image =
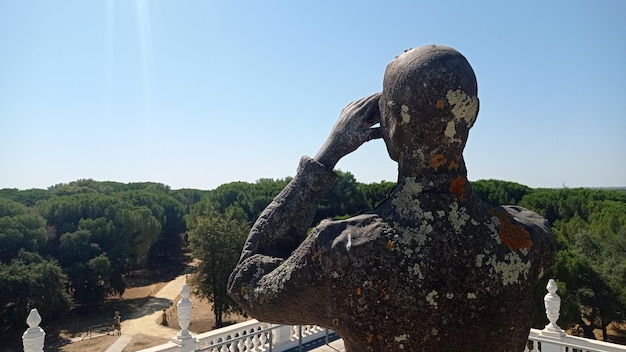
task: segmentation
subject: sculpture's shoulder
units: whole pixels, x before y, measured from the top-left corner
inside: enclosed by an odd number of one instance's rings
[[[364,213],[342,220],[324,220],[315,228],[314,233],[327,241],[330,247],[335,249],[340,248],[356,248],[365,246],[390,235],[393,231],[392,229],[382,217],[375,213]]]
[[[544,258],[542,261],[547,269],[553,265],[556,251],[556,240],[554,235],[551,230],[551,225],[549,221],[534,211],[519,206],[509,205],[493,208],[492,212],[499,218],[500,238],[505,245],[512,249],[516,246],[520,239],[525,237],[530,240],[531,251]]]
[[[537,213],[531,210],[519,206],[509,205],[504,205],[496,208],[494,208],[503,211],[509,214],[514,220],[516,222],[521,225],[528,230],[530,230],[535,233],[541,234],[552,235],[551,228],[549,221]]]
[[[326,247],[330,252],[341,253],[352,250],[352,252],[361,250],[365,251],[376,242],[383,240],[392,234],[393,230],[385,220],[377,214],[373,213],[364,213],[346,219],[338,220],[324,220],[312,230],[305,242],[317,242],[319,246]]]

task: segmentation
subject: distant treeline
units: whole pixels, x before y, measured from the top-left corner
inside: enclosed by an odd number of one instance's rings
[[[65,314],[73,303],[90,304],[124,292],[124,276],[134,269],[157,267],[176,260],[185,243],[189,220],[197,227],[198,214],[209,212],[235,214],[251,225],[263,210],[291,179],[260,179],[254,183],[236,182],[225,184],[211,191],[188,189],[173,190],[164,184],[103,182],[87,179],[53,186],[46,189],[0,189],[0,321],[3,327],[23,326],[28,310],[36,306],[46,321]],[[605,329],[613,320],[623,320],[626,308],[626,191],[582,188],[570,189],[534,189],[512,182],[493,180],[472,181],[473,191],[491,205],[516,204],[536,211],[551,221],[558,243],[557,267],[547,277],[557,277],[563,304],[560,321],[562,325],[579,324],[587,335],[595,328]],[[390,191],[396,183],[386,182],[361,184],[348,172],[337,171],[339,176],[332,189],[320,204],[315,220],[349,216],[375,207]],[[537,288],[537,311],[542,313],[545,282]],[[546,322],[540,318],[535,325],[542,327]]]

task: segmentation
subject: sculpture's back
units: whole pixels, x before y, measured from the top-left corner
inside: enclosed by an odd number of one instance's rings
[[[391,157],[399,163],[398,184],[388,199],[374,212],[389,228],[377,236],[367,233],[359,234],[371,240],[362,241],[362,248],[356,245],[343,264],[352,277],[342,278],[341,285],[354,285],[332,292],[351,292],[349,299],[337,297],[338,307],[354,325],[342,335],[350,351],[371,350],[375,351],[478,350],[523,351],[533,317],[532,293],[541,275],[554,265],[555,243],[548,222],[535,213],[519,207],[489,208],[471,192],[462,152],[478,112],[477,86],[473,70],[464,57],[454,49],[438,46],[428,46],[406,51],[387,67],[383,92],[380,98],[381,128]]]
[[[231,277],[231,294],[252,316],[271,322],[316,324],[332,328],[343,337],[347,352],[379,351],[523,351],[532,320],[532,293],[541,275],[554,264],[555,243],[547,221],[531,211],[516,207],[490,208],[471,192],[462,152],[478,112],[477,85],[473,70],[465,58],[454,49],[433,45],[407,51],[390,63],[385,74],[383,91],[378,99],[381,131],[391,158],[398,162],[398,183],[387,199],[373,211],[341,221],[324,221],[307,236],[304,224],[312,218],[316,204],[333,180],[325,168],[328,152],[316,160],[304,159],[297,176],[266,210],[254,226],[238,267]],[[297,249],[284,247],[289,241],[300,243]],[[291,224],[301,222],[298,230]]]
[[[330,285],[332,320],[322,323],[340,332],[348,351],[523,351],[532,319],[532,292],[543,270],[551,265],[553,246],[548,225],[533,213],[513,207],[488,209],[477,199],[463,201],[447,196],[424,193],[412,196],[404,193],[416,185],[406,184],[374,213],[343,221],[345,228],[321,261]],[[320,228],[322,234],[332,227],[338,227],[340,222],[329,222]],[[411,211],[411,219],[398,217],[398,212]],[[345,247],[348,232],[352,243],[349,252]],[[318,296],[316,301],[322,306],[326,306],[326,299]]]

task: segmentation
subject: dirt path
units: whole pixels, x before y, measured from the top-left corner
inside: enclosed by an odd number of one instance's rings
[[[130,342],[126,342],[114,351],[132,352],[165,343],[176,336],[179,330],[175,304],[178,300],[182,288],[187,280],[188,275],[190,280],[196,266],[193,261],[182,273],[170,281],[136,285],[128,289],[121,302],[131,302],[131,313],[122,313],[121,330],[123,337],[131,337]],[[194,334],[212,330],[215,323],[211,303],[192,294],[191,297],[193,304],[192,316],[189,330]],[[85,340],[82,333],[70,339],[72,342],[61,347],[58,351],[67,352],[81,352],[85,351],[104,352],[116,342],[117,336],[107,335]],[[235,314],[224,316],[226,322],[233,323],[243,321],[248,319]],[[163,309],[166,309],[167,320],[170,326],[162,326]],[[110,314],[107,309],[105,314]]]
[[[186,282],[186,278],[187,274],[182,274],[166,284],[157,292],[137,312],[133,312],[129,317],[123,317],[121,324],[121,330],[123,335],[145,334],[159,337],[170,338],[175,336],[177,330],[164,326],[159,323],[163,313],[163,309],[171,308],[178,297],[183,286]]]

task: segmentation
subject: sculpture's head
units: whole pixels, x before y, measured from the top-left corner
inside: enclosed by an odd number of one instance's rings
[[[467,140],[469,130],[472,126],[477,116],[479,106],[476,78],[470,65],[463,55],[449,47],[430,45],[405,51],[388,65],[385,73],[382,93],[379,102],[381,114],[381,129],[391,158],[401,163],[420,163],[412,166],[420,168],[430,164],[432,159],[441,155],[447,160],[459,159]]]

